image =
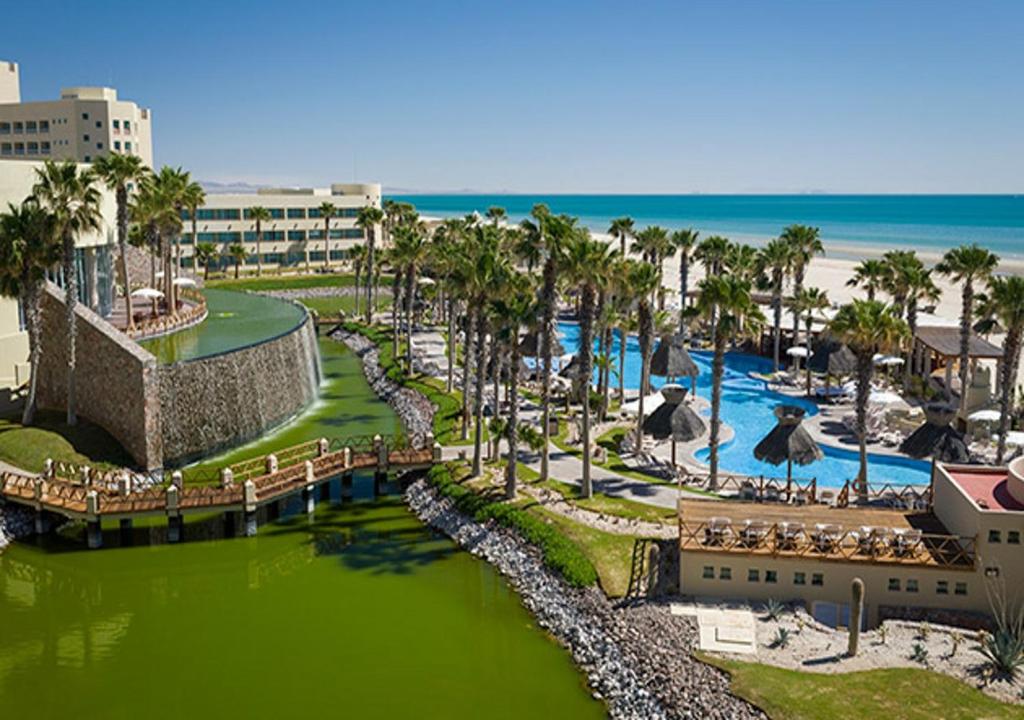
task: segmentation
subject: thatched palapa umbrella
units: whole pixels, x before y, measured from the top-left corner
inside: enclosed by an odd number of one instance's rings
[[[840,376],[851,375],[856,372],[856,355],[845,345],[831,338],[820,343],[808,361],[808,366],[813,372],[825,375],[825,396],[828,397],[832,376]]]
[[[774,411],[778,421],[776,426],[755,446],[754,455],[759,460],[766,461],[777,466],[787,462],[787,491],[792,479],[792,464],[806,465],[823,458],[823,453],[801,423],[806,411],[799,406],[782,404],[776,407]]]
[[[696,382],[700,372],[698,367],[687,350],[685,335],[677,334],[673,336],[666,335],[661,337],[658,345],[651,356],[650,373],[655,376],[666,377],[671,381],[687,376],[691,377],[691,394],[696,397]]]
[[[687,391],[685,387],[677,384],[666,384],[660,389],[664,400],[643,422],[643,431],[660,440],[671,438],[671,459],[674,468],[676,462],[676,443],[694,440],[705,433],[706,427],[702,419],[684,402]]]
[[[967,463],[971,458],[963,435],[950,425],[957,411],[954,407],[941,403],[930,403],[925,408],[926,421],[904,440],[900,447],[900,451],[914,458],[929,458],[946,463]]]
[[[526,334],[520,342],[519,348],[520,354],[524,357],[539,358],[541,354],[542,338],[540,332],[531,332]],[[565,350],[557,337],[552,335],[552,357],[557,357],[565,354]]]

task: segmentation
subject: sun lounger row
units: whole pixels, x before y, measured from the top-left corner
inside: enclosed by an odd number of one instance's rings
[[[717,546],[738,544],[751,549],[766,547],[773,542],[776,550],[793,551],[808,547],[819,554],[833,554],[845,549],[864,555],[875,557],[892,553],[898,557],[907,557],[916,554],[921,545],[923,534],[918,529],[863,526],[856,530],[844,530],[842,526],[830,523],[817,523],[810,530],[801,522],[783,522],[772,524],[762,520],[745,520],[740,526],[735,526],[729,517],[711,517],[706,524],[703,541],[705,545]]]

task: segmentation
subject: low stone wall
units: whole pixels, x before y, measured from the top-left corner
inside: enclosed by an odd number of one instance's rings
[[[312,319],[307,316],[303,323],[293,330],[271,340],[222,354],[160,367],[159,395],[162,418],[164,464],[178,465],[256,438],[295,415],[318,396],[320,370],[316,331]]]
[[[76,348],[76,407],[79,414],[102,427],[120,442],[137,463],[147,469],[160,467],[163,456],[163,441],[160,418],[159,366],[156,358],[82,304],[76,306],[77,343]],[[67,326],[63,292],[55,286],[47,284],[42,295],[42,327],[43,349],[40,360],[38,384],[38,404],[41,408],[64,410],[67,398]]]

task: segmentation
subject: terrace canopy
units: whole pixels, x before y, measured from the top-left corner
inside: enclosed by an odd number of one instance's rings
[[[676,442],[687,442],[696,439],[704,434],[706,427],[702,419],[684,402],[687,391],[685,387],[675,384],[666,384],[660,389],[664,401],[643,421],[643,431],[658,440],[671,439],[672,455],[672,465],[676,464]]]
[[[819,344],[809,361],[810,369],[814,372],[836,376],[850,375],[856,371],[856,356],[846,345],[830,339]]]
[[[943,403],[930,403],[925,408],[926,421],[904,440],[900,447],[900,451],[914,458],[930,457],[940,462],[962,464],[969,462],[970,455],[962,434],[952,427],[951,423],[956,414],[957,409]]]
[[[952,364],[960,356],[960,331],[958,327],[946,326],[927,326],[917,328],[914,338],[911,360],[911,372],[930,376],[934,365],[938,364],[945,367],[945,387],[947,400],[952,398]],[[1003,349],[986,340],[972,330],[969,340],[968,356],[971,361],[984,360],[994,360],[1001,363],[1003,356]]]
[[[801,423],[806,411],[799,406],[782,404],[776,407],[774,412],[778,420],[776,426],[755,446],[754,455],[758,460],[765,461],[777,466],[785,462],[787,466],[787,481],[792,480],[792,464],[806,465],[823,458],[822,451]]]
[[[680,333],[673,336],[667,335],[662,337],[651,358],[650,371],[652,375],[668,378],[672,380],[686,376],[691,377],[691,393],[696,395],[696,382],[700,372],[699,368],[693,360],[686,348],[686,337]]]

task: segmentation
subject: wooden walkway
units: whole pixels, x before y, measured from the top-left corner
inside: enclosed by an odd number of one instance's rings
[[[92,477],[86,470],[77,481],[61,477],[53,470],[38,476],[7,472],[0,475],[0,499],[35,509],[39,515],[51,513],[75,520],[83,520],[90,525],[89,545],[97,548],[102,540],[93,537],[103,520],[129,521],[141,517],[167,516],[170,525],[180,530],[180,519],[187,514],[240,512],[245,514],[248,535],[255,532],[255,514],[259,508],[302,493],[311,509],[315,501],[314,489],[320,485],[358,470],[371,470],[380,475],[390,472],[428,468],[440,459],[440,448],[430,437],[422,448],[406,447],[379,436],[351,441],[321,439],[221,469],[216,475],[199,478],[199,483],[186,483],[180,472],[171,473],[169,482],[143,489],[134,489],[130,472],[109,473],[100,478]]]

